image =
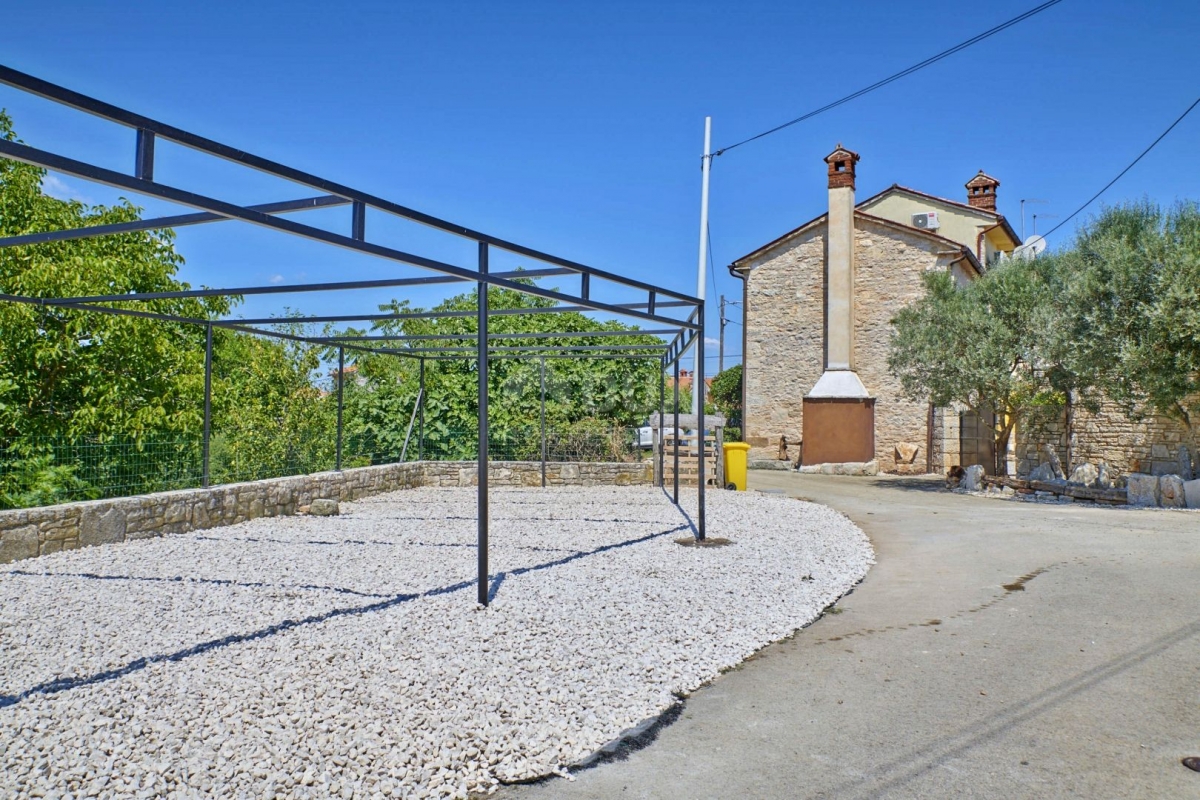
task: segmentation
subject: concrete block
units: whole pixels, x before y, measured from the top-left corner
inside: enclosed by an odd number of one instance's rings
[[[1133,506],[1157,506],[1159,502],[1159,476],[1137,473],[1133,473],[1128,476],[1127,481],[1128,505]]]
[[[34,524],[10,529],[0,532],[0,563],[8,563],[27,558],[36,557],[39,553],[39,544],[38,529]]]
[[[1200,509],[1200,479],[1193,480],[1184,482],[1184,491],[1186,507],[1190,509]]]

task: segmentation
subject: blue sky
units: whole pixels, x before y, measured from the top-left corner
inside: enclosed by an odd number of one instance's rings
[[[694,292],[703,116],[713,115],[716,147],[738,141],[862,87],[1037,5],[1035,0],[811,3],[328,3],[282,2],[178,4],[41,2],[8,6],[0,36],[0,62],[209,137],[529,246],[638,278]],[[860,152],[858,196],[867,196],[895,182],[958,200],[978,168],[1001,179],[1000,209],[1019,228],[1019,198],[1037,198],[1042,232],[1057,223],[1108,181],[1198,96],[1200,5],[1182,0],[1165,0],[1150,7],[1113,0],[1067,0],[1024,23],[890,87],[715,159],[712,183],[713,270],[707,294],[739,295],[724,265],[824,210],[824,157],[838,141]],[[224,222],[179,232],[187,281],[210,285],[332,280],[420,273]],[[127,170],[132,165],[132,134],[0,88],[0,97],[27,143]],[[1199,114],[1185,121],[1103,199],[1197,197]],[[161,146],[158,177],[232,200],[259,202],[312,193],[202,163],[193,154]],[[469,265],[471,250],[416,228],[370,219],[370,229],[398,246]],[[251,316],[293,307],[338,313],[372,308],[392,292],[250,301],[243,310]],[[73,179],[58,179],[54,191],[106,203],[114,193]],[[727,365],[740,353],[740,327],[727,329]],[[348,214],[329,212],[313,222],[347,229]],[[409,294],[421,306],[445,294]],[[707,319],[715,337],[716,310]]]

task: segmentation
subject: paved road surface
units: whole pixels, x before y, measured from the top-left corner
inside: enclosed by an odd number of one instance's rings
[[[818,622],[692,695],[678,721],[662,730],[655,742],[623,759],[579,773],[573,783],[560,779],[502,790],[501,798],[1045,798],[1200,798],[1200,775],[1180,766],[1180,757],[1200,754],[1200,514],[1006,502],[949,494],[927,479],[855,478],[752,471],[751,487],[774,488],[830,505],[848,515],[872,537],[879,562],[861,585]]]

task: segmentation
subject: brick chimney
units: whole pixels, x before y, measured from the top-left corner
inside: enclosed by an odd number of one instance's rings
[[[855,188],[855,181],[856,165],[860,158],[858,154],[844,148],[839,142],[836,149],[824,159],[828,165],[828,189],[848,187],[852,192]]]
[[[968,204],[973,207],[996,213],[996,190],[1000,184],[998,180],[985,174],[981,169],[977,175],[965,184],[968,192]]]

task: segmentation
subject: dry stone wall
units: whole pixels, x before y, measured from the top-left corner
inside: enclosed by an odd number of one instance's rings
[[[197,489],[25,509],[0,511],[0,564],[83,546],[120,542],[229,525],[259,517],[290,515],[319,497],[346,501],[381,493],[422,486],[473,486],[478,482],[475,462],[408,462]],[[547,463],[547,485],[645,485],[653,482],[653,468],[650,462],[631,463]],[[541,462],[491,462],[489,470],[489,486],[541,486]]]
[[[1067,465],[1067,441],[1069,435],[1073,437],[1070,469],[1078,464],[1105,461],[1116,474],[1144,473],[1154,475],[1179,474],[1179,447],[1184,444],[1194,457],[1200,449],[1200,425],[1189,429],[1180,422],[1161,416],[1153,416],[1137,421],[1130,420],[1117,403],[1105,402],[1095,414],[1076,407],[1074,415],[1073,433],[1069,434],[1065,412],[1051,419],[1039,421],[1016,429],[1017,473],[1025,476],[1043,461],[1043,445],[1049,445],[1055,449],[1063,463]]]

